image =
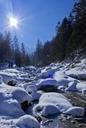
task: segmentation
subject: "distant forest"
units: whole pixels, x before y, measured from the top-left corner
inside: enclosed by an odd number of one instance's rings
[[[24,43],[21,43],[21,46],[19,46],[18,40],[16,36],[15,35],[13,41],[11,38],[11,34],[8,32],[7,32],[3,35],[4,34],[0,34],[0,66],[2,67],[7,64],[10,66],[8,67],[12,67],[14,64],[19,67],[24,66],[26,66],[30,64],[30,59],[28,54],[25,49]]]
[[[86,55],[86,0],[78,0],[78,2],[75,2],[75,4],[71,12],[68,17],[64,17],[63,21],[62,22],[58,22],[56,26],[56,34],[52,39],[51,41],[46,41],[45,43],[38,40],[35,52],[31,55],[28,55],[28,54],[25,49],[24,43],[21,43],[21,46],[19,46],[18,40],[16,36],[15,36],[13,41],[12,42],[10,34],[9,32],[4,35],[0,34],[0,63],[13,62],[18,66],[24,66],[32,64],[36,65],[43,66],[47,65],[53,62],[62,61],[67,58],[69,57],[73,59],[75,55],[75,53],[79,53],[85,55]]]
[[[75,57],[75,53],[78,53],[86,55],[86,0],[78,0],[78,2],[75,2],[74,6],[71,12],[68,17],[64,17],[63,21],[61,23],[59,22],[57,23],[56,30],[56,34],[51,41],[48,41],[42,44],[41,41],[38,41],[37,45],[36,50],[33,55],[33,63],[40,65],[47,65],[53,62],[59,61],[63,61],[65,59],[69,57],[73,59]]]

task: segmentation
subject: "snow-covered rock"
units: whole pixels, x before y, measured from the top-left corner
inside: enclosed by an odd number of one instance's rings
[[[53,104],[49,104],[51,103],[44,105],[45,106],[40,106],[39,104],[34,107],[33,112],[35,114],[39,113],[40,115],[48,118],[55,116],[56,116],[60,115],[60,111],[58,107]]]
[[[33,91],[36,92],[37,90],[35,83],[32,83],[24,85],[25,90],[28,92],[32,91],[31,92]]]
[[[3,80],[3,82],[7,84],[9,81],[16,80],[16,78],[17,78],[15,73],[2,72],[0,72],[0,76],[2,76]]]
[[[86,96],[86,88],[82,89],[82,92],[83,96]]]
[[[83,117],[85,112],[85,109],[83,107],[79,107],[75,106],[74,107],[70,107],[67,111],[63,112],[68,115],[72,115],[74,117]]]
[[[15,99],[20,103],[25,102],[23,101],[28,101],[28,104],[31,103],[32,99],[31,95],[28,94],[24,89],[17,87],[15,88],[12,90],[11,89],[12,98]]]
[[[37,84],[38,89],[41,90],[45,91],[49,91],[54,92],[52,91],[57,91],[57,81],[52,78],[46,78],[48,79],[43,79],[39,80],[39,82]]]
[[[43,93],[42,91],[35,91],[37,92],[32,92],[31,97],[32,95],[33,101],[38,100],[39,100],[39,99]]]
[[[65,98],[62,94],[56,93],[46,93],[42,95],[39,100],[39,104],[36,106],[35,106],[33,110],[35,114],[40,115],[38,114],[42,114],[42,112],[46,115],[50,115],[48,114],[53,115],[54,114],[54,110],[56,110],[57,112],[57,113],[66,111],[66,110],[72,106],[71,104],[66,97]],[[50,110],[48,111],[47,112],[48,108],[51,108],[51,113]],[[55,109],[57,108],[57,110]]]
[[[28,115],[23,115],[25,116],[20,117],[16,123],[16,125],[20,128],[40,128],[40,125],[39,122],[36,120],[37,119],[32,116]]]
[[[69,82],[73,81],[71,80],[73,79],[69,79],[69,78],[65,73],[61,71],[58,71],[54,73],[53,78],[56,80],[58,85],[61,86],[68,86]]]
[[[74,82],[70,82],[68,86],[65,90],[68,91],[73,92],[77,92],[78,91],[77,86],[76,88],[77,82],[75,80]]]
[[[41,78],[52,78],[54,73],[55,73],[56,69],[50,69],[46,70],[47,69],[41,71]]]
[[[13,104],[15,102],[11,103],[6,101],[10,101],[11,98],[14,102],[15,99],[21,107],[19,108],[22,108],[24,111],[28,109],[29,106],[32,101],[32,96],[27,93],[24,89],[17,87],[12,87],[4,84],[0,86],[0,97],[1,105],[3,105],[3,103],[5,107],[7,105],[4,104],[8,103],[7,104],[9,107],[10,109],[10,106],[14,105],[16,106],[15,107],[15,109],[18,105],[15,105],[15,104],[17,103]]]
[[[74,78],[81,80],[86,80],[86,59],[84,59],[81,61],[82,62],[74,66],[76,67],[72,68],[70,68],[67,72],[66,70],[66,74]]]
[[[79,82],[78,84],[77,82],[76,88],[77,88],[79,92],[84,92],[86,88],[86,82]]]
[[[7,100],[2,100],[0,103],[0,115],[11,116],[17,117],[23,115],[24,115],[24,114],[23,110],[22,110],[20,105],[18,101],[17,100],[9,99]]]

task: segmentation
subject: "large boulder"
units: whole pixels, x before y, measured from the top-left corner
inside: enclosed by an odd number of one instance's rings
[[[61,113],[65,111],[69,108],[73,106],[71,104],[68,100],[68,99],[61,94],[57,93],[45,93],[40,97],[39,102],[33,109],[34,114],[37,115],[41,115],[45,116],[56,115],[57,113],[57,116]]]

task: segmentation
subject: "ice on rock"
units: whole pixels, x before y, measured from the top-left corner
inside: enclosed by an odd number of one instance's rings
[[[17,126],[21,128],[40,128],[40,125],[39,122],[36,120],[37,119],[32,116],[28,115],[23,115],[25,116],[20,117],[16,123]]]

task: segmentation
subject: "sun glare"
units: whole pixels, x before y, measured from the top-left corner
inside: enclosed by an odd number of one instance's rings
[[[19,21],[18,20],[16,17],[10,17],[9,20],[9,26],[11,27],[18,28]]]

